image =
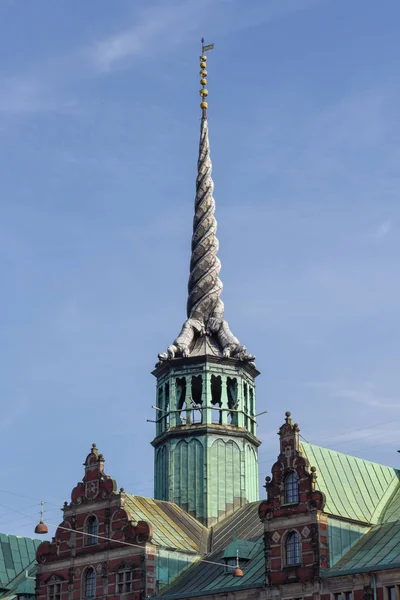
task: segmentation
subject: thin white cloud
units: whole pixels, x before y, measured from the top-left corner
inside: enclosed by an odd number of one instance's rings
[[[377,229],[374,234],[374,237],[378,239],[385,238],[390,232],[392,228],[392,221],[388,220],[379,225]]]
[[[129,60],[129,64],[136,59],[152,56],[173,46],[185,42],[197,27],[198,22],[205,8],[199,16],[199,4],[192,0],[179,1],[179,2],[155,5],[142,14],[135,25],[111,36],[106,37],[98,42],[89,50],[94,66],[103,72],[107,72]]]
[[[131,65],[135,60],[149,58],[195,39],[201,36],[206,28],[209,35],[220,38],[230,33],[251,28],[288,15],[292,13],[308,9],[320,4],[324,0],[269,0],[261,6],[244,5],[238,0],[203,0],[200,11],[198,2],[194,0],[180,0],[173,3],[160,2],[143,12],[135,25],[97,42],[88,50],[89,59],[96,70],[106,73],[122,66]]]
[[[137,60],[144,60],[158,56],[174,48],[200,39],[206,29],[213,40],[238,31],[261,25],[273,20],[321,4],[325,0],[269,0],[260,6],[244,6],[240,0],[203,0],[201,11],[196,0],[172,0],[168,2],[157,0],[147,6],[137,17],[134,25],[126,27],[115,34],[106,36],[89,47],[85,46],[50,58],[40,65],[33,66],[25,73],[6,78],[0,78],[0,86],[2,93],[0,99],[0,115],[28,115],[43,112],[76,112],[76,106],[72,103],[61,99],[62,89],[72,83],[83,79],[90,73],[105,75],[113,70],[133,65]]]
[[[374,390],[374,386],[369,382],[357,385],[347,386],[338,382],[322,381],[313,381],[306,383],[307,387],[318,389],[331,398],[353,401],[362,405],[376,408],[380,408],[400,410],[400,400],[395,397],[388,397]]]

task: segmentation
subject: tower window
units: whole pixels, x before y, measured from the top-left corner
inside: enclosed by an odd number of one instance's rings
[[[291,472],[286,476],[284,484],[284,504],[295,503],[299,503],[299,487],[297,474],[295,472]]]
[[[237,426],[238,424],[238,414],[237,412],[239,403],[238,402],[238,383],[236,378],[227,377],[227,381],[226,383],[228,402],[228,407],[232,412],[229,413],[230,417],[230,424]]]
[[[98,521],[96,516],[93,515],[87,518],[86,524],[86,528],[85,545],[90,545],[97,544],[98,540]]]
[[[221,407],[222,383],[220,376],[211,375],[211,404],[215,406],[218,405],[220,409]],[[222,411],[218,410],[219,411],[213,410],[213,422],[222,423]]]
[[[202,377],[203,376],[200,375],[196,376],[192,376],[191,383],[191,391],[192,401],[196,404],[201,404],[202,402]]]
[[[250,412],[250,416],[253,417],[255,416],[254,403],[254,391],[252,387],[249,387],[249,396]],[[251,433],[255,434],[255,423],[253,419],[250,419],[250,427]]]
[[[300,536],[295,532],[290,532],[286,539],[286,565],[293,565],[300,564],[301,560],[301,545]]]
[[[249,423],[248,416],[248,388],[247,383],[244,383],[243,387],[244,403],[243,410],[244,408],[244,425],[247,430],[248,428]]]
[[[181,377],[176,379],[176,408],[178,409],[177,418],[177,424],[181,425],[186,423],[186,419],[184,417],[182,421],[182,412],[181,412],[186,404],[186,397],[187,383],[185,377]]]
[[[91,567],[86,570],[84,578],[84,594],[85,598],[94,598],[96,594],[96,574],[94,569],[95,568]]]
[[[169,415],[170,393],[170,387],[168,381],[165,385],[164,392],[164,409],[163,426],[163,431],[167,430],[169,427]]]

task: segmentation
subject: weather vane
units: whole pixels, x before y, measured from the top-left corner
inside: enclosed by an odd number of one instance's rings
[[[206,111],[208,107],[208,103],[206,99],[208,95],[208,91],[205,86],[207,85],[207,81],[206,76],[207,78],[206,62],[207,58],[205,52],[214,48],[214,44],[204,45],[204,38],[201,39],[202,45],[202,54],[200,57],[200,75],[201,77],[200,82],[202,86],[200,91],[200,95],[202,99],[200,106],[202,109],[202,114],[203,118],[206,118]]]

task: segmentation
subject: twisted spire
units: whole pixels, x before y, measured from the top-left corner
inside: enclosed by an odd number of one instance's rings
[[[210,352],[225,358],[233,357],[246,361],[252,361],[255,357],[247,353],[245,347],[240,345],[239,340],[233,335],[224,319],[224,305],[220,297],[223,287],[219,277],[221,263],[217,255],[219,247],[217,236],[217,223],[215,217],[215,201],[213,196],[214,184],[211,176],[212,170],[208,132],[207,110],[208,106],[206,99],[208,95],[207,84],[206,56],[204,52],[213,48],[213,44],[205,46],[202,38],[202,54],[200,58],[200,82],[202,86],[200,91],[202,115],[200,133],[198,168],[196,183],[195,211],[192,237],[190,271],[188,286],[187,317],[179,335],[169,347],[167,352],[158,354],[160,360],[168,360],[178,357],[199,356]]]
[[[214,184],[211,175],[212,167],[208,134],[208,124],[207,117],[203,116],[201,120],[200,143],[199,147],[198,170],[196,185],[195,212],[193,224],[192,250],[188,288],[187,317],[192,318],[203,322],[205,328],[207,328],[209,320],[213,315],[215,309],[219,308],[218,312],[223,314],[223,307],[222,302],[219,298],[223,287],[219,277],[221,263],[217,255],[219,244],[216,234],[217,224],[215,217],[215,201],[213,197]]]

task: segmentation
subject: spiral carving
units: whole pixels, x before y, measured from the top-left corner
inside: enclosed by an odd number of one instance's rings
[[[223,288],[219,275],[221,267],[221,263],[217,255],[219,244],[216,236],[217,224],[215,217],[215,201],[213,197],[214,184],[211,176],[212,170],[208,132],[208,125],[207,118],[203,117],[201,121],[201,129],[198,164],[198,172],[196,182],[195,212],[193,224],[193,232],[191,248],[192,252],[191,257],[188,287],[187,316],[200,321],[206,326],[216,307]]]
[[[195,205],[191,251],[190,273],[188,285],[187,318],[178,336],[168,348],[167,352],[160,353],[158,357],[162,361],[170,360],[176,357],[190,357],[192,352],[197,353],[201,351],[197,346],[201,340],[207,338],[214,341],[213,352],[222,357],[228,358],[232,357],[245,361],[253,361],[255,357],[247,353],[246,349],[231,332],[228,324],[224,319],[224,305],[220,297],[223,287],[219,276],[221,264],[217,255],[219,247],[218,240],[216,236],[217,224],[215,217],[215,201],[213,197],[214,186],[211,175],[212,167],[208,134],[208,123],[204,110],[201,125]],[[208,352],[204,346],[202,352]]]

